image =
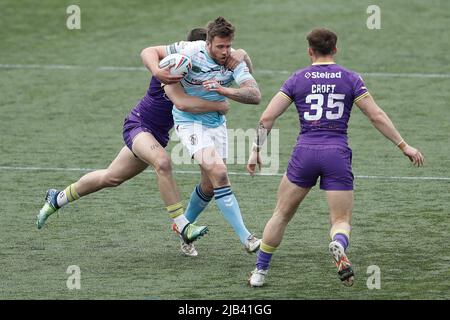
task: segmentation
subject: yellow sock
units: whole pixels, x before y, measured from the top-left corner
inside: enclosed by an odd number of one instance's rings
[[[75,189],[75,183],[73,183],[64,190],[64,191],[66,194],[68,202],[72,202],[79,199],[79,196]]]
[[[166,208],[170,217],[170,218],[174,219],[184,213],[184,210],[181,202],[178,202],[178,203],[171,205],[167,206]]]
[[[181,202],[171,205],[167,206],[166,208],[170,218],[174,221],[178,228],[179,232],[182,232],[184,228],[189,222],[185,216],[183,206]]]
[[[336,234],[341,234],[345,235],[349,240],[350,236],[350,228],[345,228],[339,227],[341,228],[331,228],[330,233],[330,238],[333,240]]]
[[[273,247],[268,245],[263,242],[261,242],[260,246],[260,250],[267,253],[274,253],[276,251],[277,247]]]
[[[57,201],[58,207],[62,207],[66,205],[71,202],[78,200],[80,197],[76,191],[75,190],[75,183],[73,183],[66,188],[58,194],[56,199]]]

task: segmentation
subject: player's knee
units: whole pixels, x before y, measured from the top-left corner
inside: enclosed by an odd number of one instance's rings
[[[171,161],[169,157],[159,157],[161,158],[157,159],[154,165],[155,170],[158,175],[163,175],[163,176],[172,174],[171,173],[172,169]]]
[[[211,173],[212,176],[216,184],[222,186],[228,184],[229,184],[227,170],[225,165],[219,164],[221,165],[216,165],[212,168]]]
[[[204,182],[202,181],[200,185],[202,193],[206,195],[210,196],[214,195],[214,189],[213,185],[209,182]]]

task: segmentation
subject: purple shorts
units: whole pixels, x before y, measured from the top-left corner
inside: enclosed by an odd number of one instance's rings
[[[318,177],[320,177],[320,189],[327,190],[353,190],[353,182],[354,178],[351,165],[352,157],[352,152],[350,148],[336,145],[296,145],[289,161],[286,175],[290,182],[304,188],[309,188],[316,185]]]
[[[141,132],[147,132],[151,133],[164,149],[167,145],[169,140],[169,131],[161,129],[149,123],[144,122],[139,116],[131,113],[124,119],[123,130],[123,137],[124,141],[128,148],[132,151],[133,139]]]

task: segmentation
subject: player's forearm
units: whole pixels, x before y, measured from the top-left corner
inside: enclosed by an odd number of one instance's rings
[[[400,134],[395,127],[393,123],[384,111],[380,109],[376,114],[371,117],[370,116],[370,120],[376,129],[381,132],[384,136],[395,144],[398,144],[402,139],[401,135]]]
[[[224,88],[223,92],[221,92],[222,95],[227,97],[228,98],[241,103],[248,104],[259,104],[261,100],[261,94],[257,85],[253,86],[248,86],[237,88]]]
[[[255,151],[259,152],[262,147],[264,144],[275,122],[275,119],[272,119],[267,117],[263,114],[256,129],[256,135],[253,143],[253,147],[252,150]]]
[[[196,97],[191,96],[187,96],[180,100],[183,100],[178,104],[174,104],[177,108],[185,112],[195,113],[210,112],[228,112],[228,105],[226,102],[212,101],[207,100]]]
[[[258,151],[263,145],[267,137],[275,123],[276,119],[284,113],[290,105],[292,101],[285,98],[285,94],[277,93],[272,99],[264,112],[261,117],[257,129],[257,134],[254,141],[253,150]]]
[[[369,119],[376,129],[382,133],[385,137],[397,145],[397,144],[403,140],[401,136],[390,119],[387,115],[375,102],[371,95],[369,95],[355,103],[361,110]]]
[[[143,63],[146,68],[149,69],[152,74],[155,74],[159,66],[158,66],[160,59],[158,52],[154,47],[149,47],[142,50],[140,55]]]

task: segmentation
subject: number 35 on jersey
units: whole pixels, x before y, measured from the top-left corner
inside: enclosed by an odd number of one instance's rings
[[[315,93],[306,95],[305,102],[311,106],[310,111],[304,112],[303,116],[306,121],[316,121],[321,119],[324,114],[324,107],[325,109],[325,115],[326,119],[331,120],[336,120],[341,118],[343,114],[344,110],[344,104],[345,94],[339,94],[333,93],[327,94],[327,99],[324,94]]]

